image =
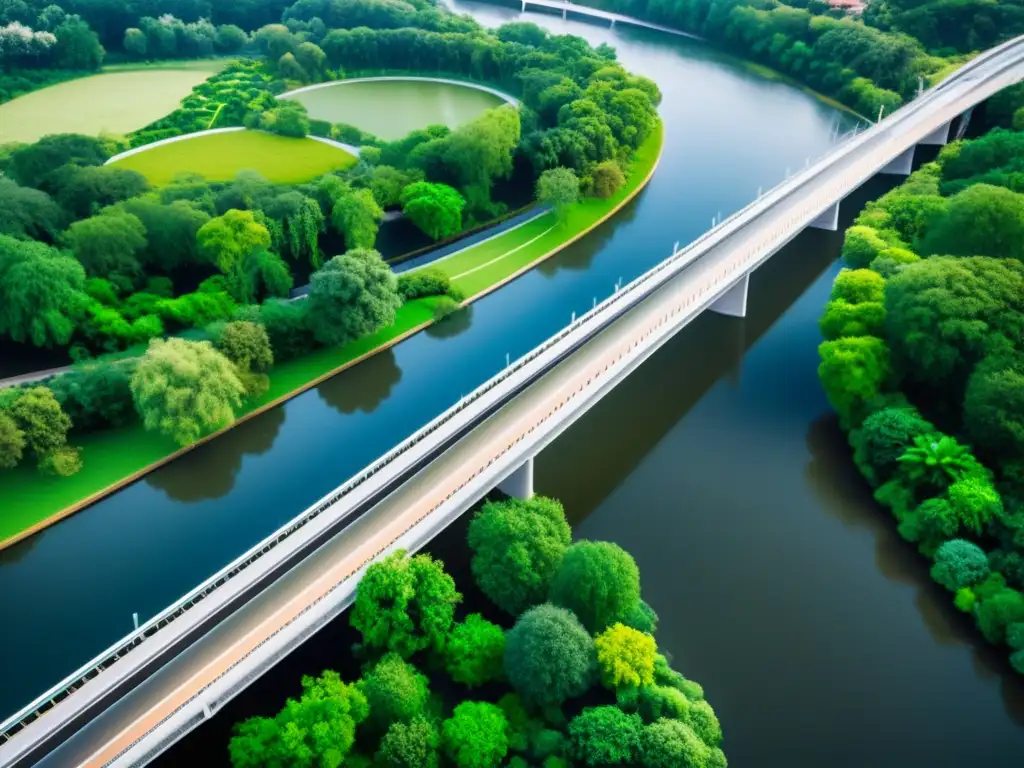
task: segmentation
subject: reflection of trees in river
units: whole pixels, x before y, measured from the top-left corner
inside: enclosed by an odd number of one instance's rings
[[[162,490],[174,501],[195,502],[223,497],[232,489],[244,455],[260,455],[269,451],[277,437],[286,415],[285,407],[276,407],[242,423],[203,446],[194,450],[147,476],[146,481],[150,486]]]
[[[941,646],[967,645],[972,648],[971,664],[980,679],[999,679],[1002,699],[1007,712],[1015,722],[1024,724],[1024,680],[1011,669],[1003,649],[997,649],[985,642],[969,617],[954,608],[950,594],[930,579],[928,561],[898,535],[895,524],[888,512],[874,501],[869,488],[856,470],[845,439],[833,413],[813,421],[805,438],[812,458],[805,469],[805,479],[821,503],[821,507],[849,528],[867,528],[875,539],[875,560],[879,571],[891,580],[914,587],[914,602],[932,639]]]
[[[393,350],[389,348],[381,351],[344,372],[320,384],[316,390],[322,400],[341,414],[351,414],[356,412],[371,413],[389,396],[392,389],[401,378],[402,372],[397,363]]]
[[[0,551],[0,568],[17,563],[30,553],[33,547],[46,535],[46,531],[43,530],[15,544]]]
[[[429,337],[440,339],[452,338],[459,335],[470,328],[472,322],[473,306],[469,305],[447,316],[427,328],[425,332]]]
[[[627,224],[635,218],[640,195],[625,206],[613,217],[561,252],[555,257],[542,262],[536,269],[545,276],[552,276],[563,270],[574,270],[581,271],[589,268],[595,255],[605,247],[620,226]],[[671,250],[669,245],[665,253]]]

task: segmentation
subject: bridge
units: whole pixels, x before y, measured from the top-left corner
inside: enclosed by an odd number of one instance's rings
[[[398,548],[416,551],[495,487],[518,497],[532,493],[532,459],[678,331],[706,309],[740,317],[745,313],[749,274],[808,226],[835,230],[842,198],[877,173],[908,174],[917,144],[942,144],[960,132],[973,106],[1024,77],[1023,36],[979,56],[947,80],[772,189],[593,308],[286,525],[104,653],[0,725],[0,766],[144,765],[206,719],[289,652],[351,605],[360,575],[370,563]]]
[[[521,12],[526,13],[531,7],[549,9],[555,11],[560,11],[563,19],[572,18],[583,18],[600,19],[610,22],[609,27],[615,27],[619,23],[631,26],[655,30],[666,33],[698,40],[704,40],[700,36],[674,28],[615,13],[575,4],[567,0],[521,0]]]

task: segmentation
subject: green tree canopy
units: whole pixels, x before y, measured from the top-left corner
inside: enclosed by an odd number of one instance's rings
[[[14,180],[0,176],[0,235],[9,235],[15,237],[53,241],[62,227],[64,214],[55,201],[47,194],[39,190],[18,185]]]
[[[934,426],[923,418],[914,408],[907,406],[881,409],[866,417],[859,429],[850,433],[850,440],[853,447],[855,460],[870,481],[877,485],[889,479],[900,466],[899,458],[914,444],[915,438],[934,433]]]
[[[144,176],[137,172],[112,165],[102,166],[66,167],[55,172],[51,184],[60,184],[55,196],[61,205],[76,217],[84,217],[97,213],[103,208],[141,195],[149,189],[149,185]]]
[[[101,166],[110,156],[99,138],[75,134],[53,134],[44,137],[37,142],[19,147],[11,155],[7,171],[19,184],[38,188],[42,187],[55,171],[67,165],[86,166]]]
[[[331,259],[312,276],[308,304],[308,319],[316,340],[325,345],[341,345],[393,322],[397,310],[402,303],[397,291],[397,282],[393,273],[375,250],[354,249]]]
[[[502,675],[505,646],[505,637],[502,628],[486,620],[479,614],[470,614],[465,621],[454,626],[445,646],[446,668],[454,681],[473,687],[498,679]]]
[[[969,378],[963,408],[964,425],[971,440],[980,448],[990,451],[999,456],[1020,456],[1024,450],[1024,355],[1016,352],[990,356],[978,364]]]
[[[234,421],[235,409],[240,406],[245,390],[231,362],[208,342],[193,342],[178,338],[154,339],[139,362],[131,381],[133,398],[147,430],[162,432],[180,445],[187,445],[207,434]]]
[[[605,542],[580,541],[569,547],[551,584],[550,601],[572,611],[590,632],[599,632],[628,616],[640,599],[640,581],[639,570],[632,556],[616,544]]]
[[[396,654],[390,653],[381,658],[371,670],[357,684],[369,705],[368,726],[378,733],[384,733],[396,722],[410,722],[424,711],[429,695],[427,678]]]
[[[1005,643],[1007,630],[1010,626],[1020,622],[1024,622],[1024,594],[1014,589],[1005,588],[982,600],[977,610],[977,617],[978,625],[984,636],[989,642],[996,644]]]
[[[983,184],[975,184],[949,198],[946,212],[930,226],[921,246],[925,255],[938,253],[961,256],[987,256],[1018,259],[1024,258],[1024,195],[999,187]]]
[[[18,426],[14,419],[2,410],[0,410],[0,469],[10,469],[16,466],[23,457],[25,445],[25,434]]]
[[[889,373],[889,350],[885,342],[879,338],[863,336],[842,338],[824,342],[819,347],[820,362],[818,370],[819,377],[830,403],[844,421],[848,422],[856,417],[863,404],[876,396]]]
[[[371,249],[375,243],[380,222],[383,218],[383,211],[374,198],[372,191],[368,189],[348,190],[334,200],[331,218],[333,226],[345,236],[346,249]]]
[[[644,728],[641,749],[643,760],[643,765],[649,768],[711,768],[717,764],[712,762],[711,749],[703,743],[690,726],[677,720],[660,719]]]
[[[447,185],[424,182],[417,182],[407,186],[402,190],[400,199],[403,211],[420,229],[433,239],[437,240],[457,234],[462,228],[462,211],[466,203],[457,190]]]
[[[568,731],[572,747],[572,756],[587,766],[633,765],[639,754],[643,730],[643,724],[638,714],[627,714],[615,706],[587,707],[570,722]]]
[[[271,247],[270,235],[266,227],[256,222],[252,211],[231,209],[224,214],[205,223],[197,232],[197,242],[200,256],[209,263],[215,266],[224,274],[229,274],[240,267],[248,256]]]
[[[157,198],[149,195],[125,201],[120,206],[124,211],[141,221],[145,230],[146,247],[136,256],[147,271],[168,272],[198,261],[197,232],[210,220],[210,216],[187,201],[177,199],[165,205]]]
[[[15,341],[42,347],[67,344],[75,328],[74,317],[83,297],[85,273],[81,265],[72,257],[40,243],[20,240],[0,234],[0,334],[6,335]]]
[[[21,390],[6,410],[23,436],[25,445],[40,461],[65,447],[68,433],[72,426],[71,420],[62,410],[52,391],[45,387],[39,386]]]
[[[263,326],[252,322],[241,321],[227,323],[220,333],[217,346],[222,353],[242,371],[263,372],[273,364],[273,353],[266,330]]]
[[[357,588],[356,602],[351,615],[351,625],[362,633],[364,647],[376,651],[391,651],[406,659],[418,651],[428,648],[441,651],[454,619],[455,606],[462,600],[453,580],[444,570],[442,563],[423,554],[408,558],[404,551],[398,551],[368,567]]]
[[[443,155],[445,164],[453,169],[455,175],[462,185],[465,196],[472,209],[482,210],[489,207],[491,187],[496,179],[507,177],[512,171],[512,155],[520,137],[520,115],[513,107],[506,105],[486,112],[482,116],[452,132],[444,141]]]
[[[865,268],[883,251],[890,247],[888,243],[880,237],[875,229],[867,226],[858,225],[849,228],[846,232],[842,249],[842,255],[847,264],[854,269]]]
[[[461,768],[488,768],[500,764],[508,751],[507,722],[504,714],[498,706],[490,703],[465,701],[454,708],[452,717],[444,721],[442,728],[442,738],[445,751],[454,763]]]
[[[572,169],[559,167],[547,170],[542,173],[536,182],[536,197],[539,202],[551,205],[557,220],[564,221],[569,209],[580,198],[579,180]]]
[[[415,716],[408,723],[400,721],[392,723],[382,740],[376,756],[377,763],[386,768],[437,768],[439,761],[438,749],[440,745],[440,735],[433,722],[422,716]]]
[[[936,552],[934,565],[931,570],[932,579],[953,592],[965,587],[969,587],[984,580],[990,573],[988,558],[985,551],[972,542],[960,539],[955,539],[943,543]]]
[[[831,296],[832,300],[841,300],[851,304],[856,304],[864,302],[882,302],[884,298],[885,279],[870,269],[842,269],[836,277],[833,283]]]
[[[636,630],[619,623],[612,625],[595,637],[595,643],[598,664],[603,684],[613,690],[624,688],[637,688],[654,684],[654,670],[657,651],[655,639],[650,635]]]
[[[549,604],[543,604],[530,609],[521,615],[512,629],[507,633],[504,665],[507,678],[511,684],[527,701],[540,706],[557,706],[567,699],[583,694],[591,684],[596,662],[593,640],[574,615],[565,609]]]
[[[1024,265],[1014,260],[975,257],[969,258],[933,257],[906,267],[888,282],[885,289],[886,331],[898,369],[936,390],[954,394],[961,391],[973,366],[993,351],[1012,349],[1024,332]]]
[[[560,503],[552,499],[536,496],[529,500],[511,499],[500,503],[488,502],[476,515],[469,527],[468,542],[473,555],[471,563],[472,571],[478,586],[491,601],[510,614],[517,615],[524,610],[545,600],[550,583],[571,541],[571,531]]]
[[[885,308],[881,302],[863,302],[852,304],[842,299],[835,299],[827,303],[823,314],[819,321],[819,326],[824,337],[830,340],[846,337],[863,336],[882,336],[884,332]]]
[[[302,696],[298,699],[290,699],[275,718],[255,717],[238,724],[229,745],[229,754],[234,768],[283,768],[287,766],[341,766],[354,743],[356,727],[368,717],[367,700],[356,686],[343,683],[337,672],[327,671],[319,678],[305,676],[302,680]]]
[[[147,245],[145,227],[137,217],[128,213],[112,210],[102,214],[75,222],[70,227],[64,237],[65,245],[72,250],[89,275],[106,278],[117,277],[129,283],[133,282],[141,272],[137,256]]]

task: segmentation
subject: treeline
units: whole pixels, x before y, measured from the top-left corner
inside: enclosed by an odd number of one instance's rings
[[[302,696],[289,700],[275,717],[255,717],[236,725],[228,750],[234,768],[303,764],[404,768],[490,768],[494,766],[559,768],[614,765],[653,768],[726,768],[721,726],[700,685],[673,670],[655,642],[656,614],[641,598],[640,574],[633,557],[612,542],[571,541],[571,531],[559,502],[539,497],[486,504],[470,524],[469,539],[475,583],[496,609],[464,615],[457,586],[440,561],[423,554],[409,557],[401,550],[370,566],[360,581],[349,621],[362,638],[353,651],[363,664],[360,678],[347,684],[335,670],[302,679]]]
[[[933,561],[932,578],[955,594],[955,606],[973,616],[987,641],[1010,648],[1012,666],[1024,675],[1024,335],[1024,133],[997,128],[977,140],[953,143],[899,187],[866,207],[846,236],[842,254],[851,268],[839,273],[822,320],[820,380],[848,435],[858,469],[875,489],[875,498],[894,512],[900,534]],[[1024,91],[1017,87],[1017,115],[1024,109]]]
[[[784,4],[771,0],[584,0],[584,4],[615,11],[693,32],[746,58],[761,62],[837,99],[863,115],[874,118],[882,107],[888,113],[916,94],[920,77],[926,78],[948,66],[944,60],[928,55],[918,40],[899,31],[883,31],[852,18],[836,18],[825,3],[815,1]]]
[[[863,15],[866,23],[884,30],[895,30],[912,36],[937,55],[946,55],[983,50],[1005,40],[1024,33],[1024,4],[1019,0],[992,2],[988,0],[873,0],[868,3]]]
[[[347,127],[310,120],[299,103],[274,98],[272,85],[294,85],[281,79],[281,60],[314,44],[286,30],[258,30],[260,45],[284,41],[275,66],[251,60],[238,61],[196,88],[174,113],[128,138],[113,136],[52,135],[30,145],[6,145],[0,158],[0,335],[22,344],[66,348],[82,366],[41,386],[5,390],[0,400],[0,467],[34,459],[43,470],[69,475],[81,466],[77,452],[68,447],[68,432],[121,426],[137,419],[183,446],[229,423],[267,390],[270,366],[322,347],[339,346],[391,324],[403,302],[427,299],[426,310],[441,315],[462,300],[442,273],[427,272],[396,279],[373,248],[385,208],[399,209],[434,240],[449,237],[506,209],[491,193],[496,182],[519,170],[560,219],[581,193],[606,198],[622,187],[634,149],[656,129],[657,90],[650,81],[627,74],[607,49],[592,49],[581,38],[552,36],[531,24],[514,24],[492,32],[444,34],[415,29],[355,30],[359,40],[374,42],[382,61],[408,70],[425,64],[410,47],[403,56],[398,42],[421,39],[433,45],[458,36],[462,48],[436,47],[433,67],[459,65],[438,55],[473,55],[482,74],[523,94],[523,107],[502,106],[457,129],[433,126],[386,143]],[[299,137],[311,132],[363,144],[359,165],[298,185],[274,185],[251,171],[228,183],[184,174],[165,187],[152,188],[141,174],[105,162],[129,146],[222,125],[243,125]],[[286,301],[297,270],[314,269],[308,300]],[[44,421],[56,431],[44,441],[33,432]],[[343,255],[327,258],[337,241],[344,241]],[[339,44],[343,57],[360,55],[358,49]],[[173,395],[184,391],[198,393],[186,403]],[[334,78],[340,72],[326,67],[317,75]],[[45,419],[29,406],[54,412]]]

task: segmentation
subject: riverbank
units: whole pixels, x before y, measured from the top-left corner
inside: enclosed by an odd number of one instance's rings
[[[0,475],[0,495],[4,500],[4,515],[0,522],[0,551],[44,529],[124,487],[250,419],[281,404],[367,358],[434,324],[434,298],[405,303],[392,325],[343,347],[324,350],[273,367],[269,375],[269,391],[249,406],[234,423],[181,450],[164,437],[144,431],[141,425],[91,434],[74,441],[82,448],[83,470],[69,478],[46,478],[27,465]],[[555,226],[553,214],[546,214],[524,225],[432,264],[446,273],[468,298],[461,304],[463,308],[533,268],[611,218],[646,186],[657,169],[663,147],[663,126],[638,149],[625,185],[608,199],[586,199],[574,205],[563,224]]]

